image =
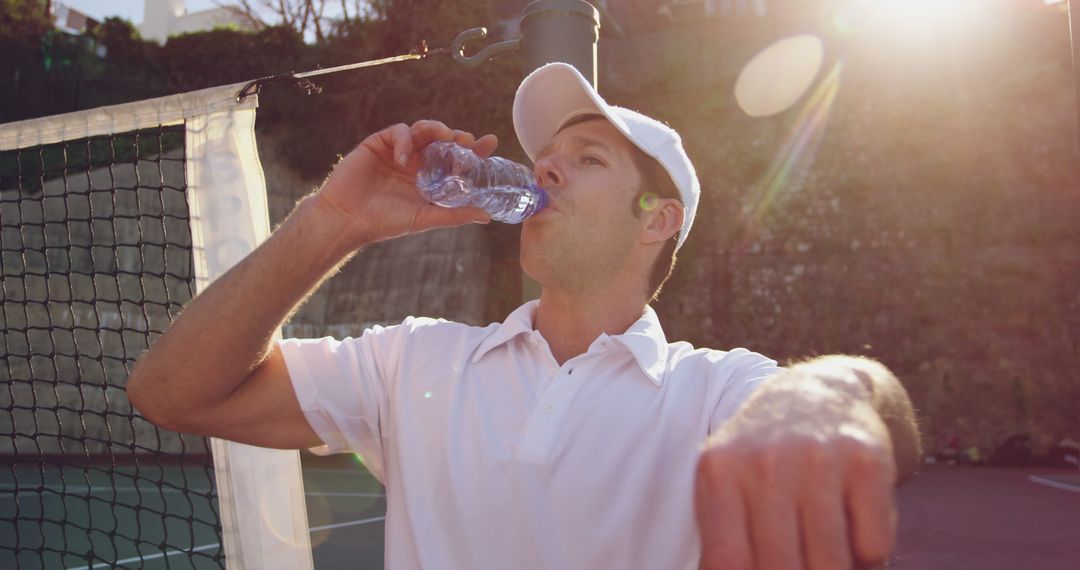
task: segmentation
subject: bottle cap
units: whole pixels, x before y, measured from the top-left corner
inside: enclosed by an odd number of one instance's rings
[[[531,215],[534,215],[544,209],[547,205],[549,201],[549,195],[544,189],[537,184],[532,184],[531,188],[536,192],[538,197],[536,205]]]

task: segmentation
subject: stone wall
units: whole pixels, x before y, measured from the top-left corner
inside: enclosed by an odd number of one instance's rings
[[[674,280],[658,307],[671,334],[711,347],[747,346],[785,361],[840,351],[877,357],[895,370],[913,396],[929,451],[956,437],[961,445],[991,450],[1012,433],[1031,432],[1039,449],[1080,433],[1080,281],[1080,157],[1065,13],[1043,7],[998,4],[1008,11],[927,46],[898,46],[871,39],[827,40],[827,58],[818,80],[836,65],[839,88],[824,120],[812,128],[798,119],[811,95],[783,115],[755,120],[740,114],[729,93],[741,63],[737,60],[689,89],[659,77],[638,87],[648,95],[623,94],[630,102],[664,118],[683,133],[701,174],[704,196],[698,221]],[[799,147],[784,146],[792,133],[803,133],[807,142]],[[783,176],[771,177],[776,164],[784,165]]]

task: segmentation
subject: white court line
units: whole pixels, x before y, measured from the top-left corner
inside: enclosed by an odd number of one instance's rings
[[[358,466],[356,468],[348,469],[331,469],[309,468],[305,468],[302,470],[304,474],[340,475],[354,477],[358,475],[358,472],[362,473],[367,470]]]
[[[1039,476],[1032,475],[1028,477],[1031,482],[1063,490],[1080,493],[1080,487],[1047,479]]]
[[[213,543],[195,547],[187,550],[173,550],[162,553],[147,555],[119,560],[109,563],[97,563],[92,566],[84,566],[71,568],[67,570],[90,570],[96,568],[105,568],[128,563],[144,561],[167,557],[176,555],[220,548],[220,543]]]
[[[385,493],[366,493],[362,492],[358,493],[346,492],[317,492],[305,492],[305,496],[324,497],[385,497]]]
[[[310,528],[308,532],[316,532],[326,530],[371,523],[385,520],[386,516],[381,516],[360,520],[326,525]]]
[[[98,563],[91,566],[86,566],[70,568],[67,570],[90,570],[97,568],[109,567],[118,565],[151,560],[176,555],[220,548],[220,543],[213,543],[195,547],[187,550],[173,550],[162,553],[155,554],[118,560],[110,563]],[[373,523],[385,520],[386,516],[379,516],[366,519],[326,525],[310,528],[308,532],[316,532],[351,526]]]

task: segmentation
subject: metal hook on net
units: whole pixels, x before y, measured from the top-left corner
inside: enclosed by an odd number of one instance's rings
[[[473,67],[482,63],[500,53],[513,50],[520,49],[520,38],[496,43],[486,46],[474,55],[468,56],[464,54],[465,44],[475,40],[487,38],[487,28],[479,27],[466,30],[461,33],[453,40],[450,50],[452,57],[457,63],[466,67]]]
[[[520,39],[500,42],[486,46],[477,53],[471,56],[464,55],[465,44],[475,40],[486,38],[487,34],[486,28],[481,27],[467,30],[459,34],[454,40],[450,48],[429,48],[425,40],[421,40],[410,53],[402,55],[298,73],[287,73],[260,78],[246,83],[237,94],[237,100],[241,102],[248,97],[259,93],[261,86],[273,83],[293,83],[305,90],[308,95],[321,93],[321,88],[305,78],[316,76],[416,59],[425,59],[433,55],[450,52],[455,61],[466,67],[476,66],[497,54],[519,48]]]
[[[237,94],[237,101],[242,102],[249,96],[258,94],[262,86],[269,84],[281,83],[292,84],[304,90],[307,95],[318,94],[322,92],[322,88],[309,80],[292,73],[287,73],[278,75],[264,77],[259,79],[253,80],[245,84]]]
[[[237,94],[237,101],[241,102],[247,97],[257,94],[262,86],[273,83],[292,83],[302,88],[309,95],[321,93],[322,88],[306,78],[315,76],[335,73],[357,69],[410,60],[423,59],[431,55],[448,51],[444,48],[438,49],[429,49],[426,42],[422,39],[410,53],[391,57],[302,72],[298,73],[293,72],[264,77],[246,83]]]

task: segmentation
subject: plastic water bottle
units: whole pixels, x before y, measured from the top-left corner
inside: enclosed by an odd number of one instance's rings
[[[486,210],[493,220],[514,224],[519,223],[544,208],[548,200],[548,194],[537,185],[531,170],[525,166],[500,157],[481,158],[471,150],[451,142],[440,142],[430,144],[421,151],[423,166],[417,176],[417,186],[423,196],[433,203],[447,207],[475,206]]]

